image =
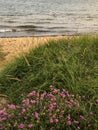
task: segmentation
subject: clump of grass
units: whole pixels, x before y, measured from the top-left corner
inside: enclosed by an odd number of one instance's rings
[[[38,90],[36,91],[34,90],[29,93],[26,98],[22,100],[21,104],[17,105],[12,104],[8,104],[7,108],[0,110],[0,129],[4,130],[7,129],[7,130],[14,129],[16,130],[21,129],[26,130],[30,129],[33,130],[64,130],[64,129],[71,130],[81,130],[79,129],[88,130],[97,130],[98,128],[98,120],[97,114],[95,110],[97,109],[98,101],[97,99],[92,101],[92,102],[88,103],[88,95],[84,96],[83,94],[82,96],[77,94],[76,95],[68,92],[67,90],[63,89],[61,90],[56,88],[52,86],[49,87],[50,91],[49,93],[45,91],[41,92]],[[96,108],[93,111],[92,107],[88,107],[89,104],[90,106],[90,103]]]
[[[0,61],[3,60],[4,56],[4,53],[3,53],[1,45],[0,46]]]
[[[64,39],[57,41],[50,41],[43,45],[31,50],[28,54],[25,54],[6,67],[7,68],[0,72],[0,92],[1,92],[11,97],[12,99],[15,103],[19,103],[23,96],[25,95],[33,89],[45,90],[48,91],[49,89],[49,85],[51,84],[55,86],[60,89],[64,88],[71,92],[75,94],[83,94],[88,95],[89,99],[87,100],[91,101],[93,97],[94,99],[97,97],[98,93],[98,85],[97,87],[98,81],[98,53],[97,55],[98,49],[98,37],[84,36],[86,37],[73,38],[69,40],[68,39]]]

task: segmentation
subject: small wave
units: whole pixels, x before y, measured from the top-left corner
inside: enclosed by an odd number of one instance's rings
[[[0,33],[11,32],[21,32],[23,30],[21,29],[13,28],[10,28],[6,29],[0,29]]]
[[[38,26],[32,25],[22,25],[20,26],[15,26],[18,28],[25,28],[23,29],[32,28],[36,28]]]
[[[0,29],[0,33],[8,32],[12,32],[12,29]]]

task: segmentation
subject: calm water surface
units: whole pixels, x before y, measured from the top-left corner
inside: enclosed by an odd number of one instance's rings
[[[19,36],[30,36],[34,35],[38,36],[47,35],[68,35],[86,33],[97,33],[98,35],[98,0],[0,0],[0,37]]]

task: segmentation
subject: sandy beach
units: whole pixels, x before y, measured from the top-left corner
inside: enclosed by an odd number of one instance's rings
[[[28,50],[35,47],[39,45],[39,44],[43,44],[48,41],[51,40],[56,40],[64,38],[68,38],[68,36],[48,36],[46,37],[24,37],[8,38],[0,38],[0,45],[4,54],[4,60],[2,61],[0,61],[0,66],[2,66],[7,62],[8,62],[14,58],[19,56],[22,54],[20,53],[26,52],[30,51]]]

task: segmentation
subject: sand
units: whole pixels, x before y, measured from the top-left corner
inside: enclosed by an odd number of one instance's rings
[[[24,37],[8,38],[0,38],[0,45],[4,54],[4,60],[0,61],[0,66],[2,66],[7,63],[9,62],[16,57],[18,57],[22,54],[20,53],[26,52],[30,51],[28,50],[35,47],[39,45],[39,44],[43,44],[47,41],[52,40],[56,40],[64,38],[68,37],[67,38],[69,37],[67,36],[48,36],[46,37]]]

